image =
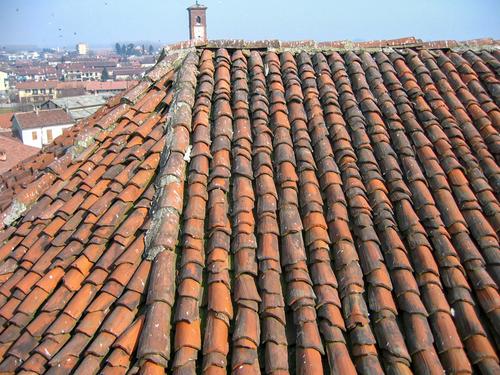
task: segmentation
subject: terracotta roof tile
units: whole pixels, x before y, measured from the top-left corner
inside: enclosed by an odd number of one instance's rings
[[[31,112],[26,112],[16,113],[13,117],[19,124],[22,129],[27,129],[50,126],[73,124],[75,122],[71,117],[65,110],[61,109],[52,109],[50,110],[42,110]]]
[[[0,136],[0,175],[8,171],[19,163],[28,158],[39,153],[39,149],[26,145],[25,145],[18,140],[17,139],[1,135]]]
[[[8,113],[4,113],[0,114],[0,132],[4,131],[8,134],[10,134],[12,127],[12,117],[14,113],[12,112],[6,112]]]
[[[495,373],[500,371],[497,348],[500,336],[499,257],[500,203],[498,76],[500,63],[491,41],[425,43],[412,37],[399,40],[349,43],[215,41],[189,49],[166,50],[166,55],[134,88],[115,98],[91,118],[78,124],[37,155],[2,176],[0,251],[0,372],[124,373],[163,374],[246,372],[319,374],[382,373]]]

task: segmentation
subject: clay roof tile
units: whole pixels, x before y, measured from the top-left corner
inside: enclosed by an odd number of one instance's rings
[[[0,324],[0,372],[143,373],[147,374],[211,372],[322,373],[500,372],[497,351],[500,265],[498,236],[500,221],[498,74],[497,42],[492,40],[426,42],[413,38],[364,42],[211,41],[170,46],[155,67],[135,86],[113,99],[93,116],[76,124],[52,144],[0,176]]]

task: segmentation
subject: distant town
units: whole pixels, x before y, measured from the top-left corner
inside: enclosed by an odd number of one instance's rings
[[[6,150],[12,149],[29,154],[35,152],[61,134],[65,128],[70,127],[77,121],[93,114],[112,96],[133,86],[155,62],[159,51],[150,44],[116,43],[113,48],[93,50],[85,43],[79,43],[72,49],[57,49],[45,48],[37,50],[33,48],[22,50],[18,48],[0,48],[0,169],[7,169],[11,167],[9,160],[16,161]]]

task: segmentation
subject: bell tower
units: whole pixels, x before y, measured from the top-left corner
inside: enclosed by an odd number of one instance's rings
[[[206,13],[207,7],[198,3],[196,0],[196,4],[188,8],[187,8],[189,15],[190,39],[195,41],[202,40],[207,40],[207,26]]]

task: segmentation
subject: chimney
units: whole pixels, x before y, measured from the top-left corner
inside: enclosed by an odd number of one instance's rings
[[[207,7],[198,3],[196,0],[196,4],[188,8],[187,8],[189,15],[190,40],[198,41],[202,41],[207,40],[207,26],[206,13]]]

